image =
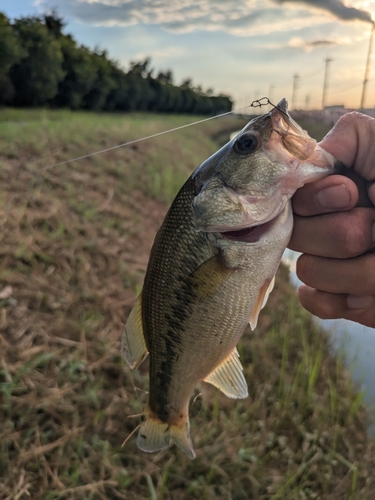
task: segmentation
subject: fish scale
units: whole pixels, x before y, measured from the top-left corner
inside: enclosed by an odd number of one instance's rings
[[[122,344],[125,357],[132,368],[136,368],[149,353],[150,358],[149,379],[150,384],[149,397],[137,440],[140,450],[153,452],[166,448],[171,440],[193,459],[195,455],[190,434],[188,407],[190,399],[198,382],[202,380],[212,384],[231,398],[247,398],[248,391],[236,346],[248,323],[255,329],[259,313],[272,289],[276,272],[292,231],[293,221],[290,199],[298,187],[334,172],[335,159],[318,146],[288,115],[285,99],[269,113],[253,120],[230,142],[202,164],[189,178],[176,196],[156,237],[151,253],[142,291],[126,323]]]

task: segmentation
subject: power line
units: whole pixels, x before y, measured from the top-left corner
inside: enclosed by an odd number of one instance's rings
[[[306,75],[302,75],[301,78],[303,79],[307,79],[317,75],[321,73],[321,69],[320,68],[317,70],[312,71],[314,72],[309,73]]]
[[[336,90],[334,90],[335,95],[336,94],[346,92],[352,90],[352,89],[360,87],[363,84],[359,83],[359,85],[357,82],[357,84],[353,86],[354,85],[344,87],[340,87]],[[369,79],[368,81],[370,81]]]
[[[309,109],[310,105],[311,98],[310,94],[306,94],[305,99],[305,108],[306,110]]]

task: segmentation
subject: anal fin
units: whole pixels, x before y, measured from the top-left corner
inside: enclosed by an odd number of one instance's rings
[[[135,370],[147,356],[148,352],[143,332],[142,317],[142,292],[138,297],[126,323],[124,331],[122,336],[121,349],[128,364]]]
[[[254,308],[253,309],[249,321],[252,331],[256,328],[260,311],[265,305],[272,290],[273,290],[275,282],[275,275],[271,280],[267,280],[261,288]]]
[[[235,348],[230,355],[203,380],[213,385],[223,392],[227,396],[231,398],[236,398],[240,399],[248,397],[248,390],[247,383],[243,374],[243,368],[239,359],[239,355],[237,349]]]

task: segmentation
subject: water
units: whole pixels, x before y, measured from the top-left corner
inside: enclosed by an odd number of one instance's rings
[[[334,320],[322,320],[315,317],[315,322],[329,332],[331,339],[331,344],[334,351],[342,353],[349,369],[353,380],[359,390],[363,390],[364,396],[363,401],[375,416],[375,329],[369,328],[354,322],[342,319]],[[299,254],[288,249],[284,252],[283,261],[290,269],[290,280],[297,288],[301,283],[296,274],[296,261]],[[375,422],[370,429],[371,434],[375,436]]]

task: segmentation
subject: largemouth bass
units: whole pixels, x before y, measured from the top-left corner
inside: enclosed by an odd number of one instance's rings
[[[236,346],[248,323],[254,330],[260,311],[273,287],[274,277],[292,232],[293,220],[290,199],[298,187],[334,172],[335,159],[326,152],[295,123],[287,112],[287,104],[284,98],[272,111],[249,122],[237,136],[202,164],[188,179],[175,198],[156,237],[151,253],[142,291],[126,323],[122,345],[125,357],[131,367],[135,368],[150,354],[149,383],[149,399],[137,439],[139,448],[149,453],[166,448],[172,440],[192,459],[195,455],[190,434],[188,406],[195,387],[200,380],[211,383],[230,398],[247,398],[248,390]]]

